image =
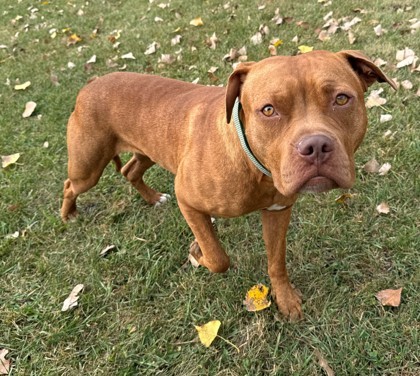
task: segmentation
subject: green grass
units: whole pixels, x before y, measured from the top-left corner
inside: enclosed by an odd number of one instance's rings
[[[418,183],[419,160],[418,127],[418,75],[407,68],[396,70],[395,52],[407,46],[420,53],[419,35],[409,33],[409,20],[419,15],[419,8],[411,1],[334,1],[327,8],[315,1],[230,1],[227,10],[220,1],[171,1],[168,9],[158,7],[159,1],[53,1],[1,0],[0,43],[8,46],[0,51],[0,155],[22,153],[18,163],[0,171],[0,347],[9,349],[15,375],[323,375],[314,352],[317,348],[338,375],[415,375],[419,374],[419,292]],[[395,93],[385,87],[386,107],[369,110],[369,132],[357,155],[357,182],[351,193],[356,194],[347,207],[334,203],[339,191],[317,196],[302,196],[295,208],[288,236],[288,266],[291,279],[303,293],[305,320],[296,324],[283,321],[274,306],[256,314],[245,312],[242,302],[246,292],[255,283],[269,283],[258,214],[232,220],[218,220],[218,231],[234,265],[225,275],[214,275],[203,269],[183,268],[192,236],[174,201],[159,210],[148,207],[110,165],[98,185],[80,198],[81,217],[66,226],[59,219],[62,183],[66,176],[65,128],[78,91],[91,77],[119,69],[107,67],[106,60],[132,51],[137,60],[117,60],[118,66],[127,65],[127,70],[152,73],[190,81],[200,77],[200,84],[225,84],[232,65],[221,61],[230,48],[247,46],[249,61],[268,57],[268,40],[276,36],[285,42],[277,51],[285,55],[297,53],[294,35],[299,35],[299,43],[335,51],[353,48],[388,61],[385,72],[401,81],[409,78],[417,87]],[[352,28],[358,40],[351,46],[341,30],[328,42],[319,41],[314,30],[324,25],[323,16],[333,9],[335,18],[359,16],[363,21]],[[198,343],[193,324],[201,324],[217,318],[223,323],[219,334],[240,348],[240,353],[218,338],[208,350]],[[398,308],[382,308],[373,295],[381,289],[403,287],[402,305]],[[146,177],[152,186],[174,195],[172,175],[156,167]],[[86,286],[77,309],[62,314],[60,305],[78,282]],[[384,176],[366,174],[361,167],[372,158],[393,164],[390,172]],[[267,24],[271,32],[261,45],[253,46],[249,40],[261,24]],[[165,67],[157,63],[161,53],[174,53],[182,47],[181,60]],[[28,99],[38,103],[35,115],[28,119],[20,117]],[[78,45],[66,47],[65,27],[84,39]],[[277,27],[271,20],[277,6],[284,17],[293,17],[293,21]],[[117,51],[107,39],[113,30],[122,30]],[[375,207],[384,200],[392,207],[389,215],[377,215]],[[215,51],[208,48],[204,41],[215,32],[220,40]],[[162,45],[155,55],[144,56],[147,46],[154,40]],[[115,244],[118,250],[101,259],[99,252],[108,245]],[[376,20],[389,32],[379,38],[373,32]],[[25,92],[12,89],[16,82],[33,82]],[[189,25],[190,20],[201,15],[205,26],[197,28]],[[393,115],[393,121],[381,124],[378,117],[387,111]],[[216,65],[218,81],[211,81],[206,71]],[[83,65],[95,53],[98,61],[87,71]],[[179,45],[171,46],[170,41],[178,32],[183,38]],[[388,129],[396,133],[391,139],[382,137]],[[56,87],[49,78],[56,74],[60,85]],[[300,20],[308,22],[308,29],[295,25]],[[51,38],[48,30],[57,29],[57,38]],[[356,8],[368,10],[367,14],[353,13]],[[19,230],[19,237],[11,240],[9,236]],[[69,61],[77,65],[73,70],[66,67]],[[90,36],[98,28],[96,39]],[[165,21],[155,22],[156,15]],[[19,14],[23,19],[12,22]]]

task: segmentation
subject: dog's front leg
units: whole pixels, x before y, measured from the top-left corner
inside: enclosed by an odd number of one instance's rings
[[[266,247],[268,259],[268,271],[272,287],[272,293],[275,298],[276,303],[282,314],[294,321],[303,318],[301,307],[301,299],[298,293],[290,284],[286,267],[286,236],[291,214],[291,207],[283,210],[277,211],[262,210],[263,236]]]
[[[229,268],[230,262],[229,258],[219,242],[213,225],[211,221],[211,217],[193,208],[183,201],[178,196],[178,204],[181,211],[195,237],[199,247],[195,247],[190,250],[193,257],[197,260],[199,264],[207,268],[212,272],[219,273],[225,272]]]

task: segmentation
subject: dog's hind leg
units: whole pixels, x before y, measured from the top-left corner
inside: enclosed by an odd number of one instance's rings
[[[145,200],[150,204],[157,206],[162,204],[166,202],[170,197],[169,195],[160,193],[156,191],[150,187],[144,182],[143,178],[144,172],[155,164],[151,159],[144,155],[137,153],[135,153],[131,159],[122,167],[121,172],[125,177],[136,189]]]

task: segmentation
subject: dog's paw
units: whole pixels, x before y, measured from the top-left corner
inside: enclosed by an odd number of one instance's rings
[[[301,306],[302,303],[300,291],[294,288],[288,283],[280,286],[276,289],[272,289],[272,293],[274,296],[277,305],[280,312],[285,316],[291,321],[298,321],[303,319],[303,314]]]
[[[168,194],[161,194],[160,198],[159,199],[154,205],[155,207],[159,207],[168,202],[171,198],[172,197]]]

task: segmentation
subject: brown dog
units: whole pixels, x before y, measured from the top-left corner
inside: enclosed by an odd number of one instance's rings
[[[68,178],[64,184],[64,199],[60,215],[64,221],[76,214],[76,196],[95,186],[106,165],[113,159],[121,169],[120,152],[130,151],[135,156],[120,170],[148,203],[157,204],[165,202],[168,196],[155,191],[144,183],[142,174],[156,162],[175,175],[175,191],[180,209],[196,238],[199,247],[193,248],[193,255],[201,265],[213,272],[225,272],[229,266],[229,259],[216,236],[210,217],[234,217],[258,210],[262,213],[263,235],[268,255],[268,270],[276,302],[281,312],[292,319],[302,318],[301,299],[289,283],[285,260],[286,236],[292,206],[301,192],[321,192],[336,188],[351,188],[355,178],[354,153],[364,137],[367,121],[363,92],[376,81],[387,82],[395,89],[395,84],[363,54],[355,51],[331,52],[318,51],[292,57],[272,57],[256,63],[242,63],[230,76],[227,88],[201,86],[156,76],[131,73],[112,73],[91,82],[79,93],[75,109],[69,120],[67,133],[68,151]]]

